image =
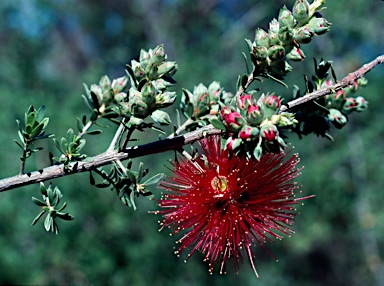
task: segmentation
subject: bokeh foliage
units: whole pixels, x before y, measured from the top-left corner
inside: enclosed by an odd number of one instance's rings
[[[294,227],[296,234],[269,247],[279,260],[278,264],[261,249],[257,250],[256,266],[262,277],[257,281],[250,266],[244,265],[237,276],[232,270],[226,276],[210,275],[198,255],[185,264],[173,254],[174,239],[165,231],[158,233],[157,217],[146,212],[156,208],[155,202],[142,198],[137,201],[137,211],[125,207],[112,192],[91,187],[87,173],[55,180],[68,203],[67,211],[75,216],[75,221],[60,224],[60,237],[44,232],[41,225],[30,227],[37,210],[30,198],[39,194],[39,186],[30,186],[1,194],[0,251],[0,284],[187,285],[358,285],[374,285],[379,283],[384,248],[383,175],[383,113],[381,108],[383,68],[379,67],[366,76],[370,84],[361,92],[370,103],[368,111],[355,115],[347,127],[333,132],[334,142],[312,136],[297,140],[294,134],[290,135],[305,168],[300,179],[305,195],[317,194],[301,208]],[[80,95],[84,93],[82,83],[95,83],[106,73],[112,78],[124,75],[125,64],[138,55],[141,47],[147,49],[163,43],[171,60],[178,61],[179,70],[175,77],[178,83],[176,90],[180,96],[182,87],[190,89],[201,82],[206,85],[217,79],[227,91],[234,91],[237,77],[245,71],[241,51],[248,51],[243,38],[252,38],[256,27],[267,28],[267,24],[284,4],[291,8],[294,1],[236,1],[136,0],[68,1],[9,0],[0,2],[0,98],[2,102],[0,144],[1,178],[18,174],[20,150],[12,141],[17,135],[16,118],[22,118],[29,105],[46,106],[50,124],[47,132],[65,137],[67,129],[76,127],[76,118],[88,111]],[[295,71],[288,75],[289,90],[271,82],[262,86],[265,91],[274,91],[289,100],[293,83],[304,87],[303,74],[309,75],[313,72],[312,56],[332,60],[339,79],[383,51],[384,32],[382,28],[383,1],[352,1],[340,0],[327,3],[326,18],[333,23],[331,31],[304,47],[307,61],[293,64]],[[143,158],[145,164],[153,170],[165,171],[166,160],[175,156],[171,153]],[[30,157],[25,169],[32,170],[49,165],[49,157],[39,152]],[[91,137],[85,152],[95,154],[105,150],[110,142],[91,142]],[[47,151],[55,152],[55,146],[43,140],[40,145]],[[144,134],[136,133],[138,139]]]

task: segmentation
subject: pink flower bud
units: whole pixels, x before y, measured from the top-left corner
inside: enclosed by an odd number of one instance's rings
[[[336,128],[340,128],[344,126],[347,122],[348,120],[345,115],[342,114],[339,110],[332,108],[328,110],[330,111],[329,112],[328,117],[330,121],[334,124]]]
[[[287,59],[294,61],[299,61],[304,60],[305,56],[303,51],[300,48],[294,47],[286,56]]]
[[[360,96],[356,98],[357,108],[355,109],[359,112],[363,111],[364,110],[368,107],[368,101],[367,101],[362,97]]]
[[[252,105],[248,107],[247,119],[249,123],[253,125],[257,125],[261,123],[264,117],[261,108],[257,105]]]
[[[226,142],[226,149],[227,149],[231,151],[235,150],[235,149],[241,145],[242,141],[240,138],[235,138],[229,137]]]
[[[280,98],[273,94],[269,95],[267,95],[263,100],[263,102],[267,107],[272,109],[275,110],[279,109],[281,105],[281,101]]]
[[[239,137],[244,140],[249,138],[254,137],[259,134],[259,129],[255,127],[245,126],[244,126],[239,133]]]
[[[245,109],[249,106],[253,104],[252,103],[251,96],[249,94],[245,94],[241,96],[240,96],[238,100],[237,105],[240,109]]]
[[[267,124],[262,127],[260,132],[262,137],[268,142],[272,142],[273,141],[277,138],[278,134],[278,130],[276,126],[272,124]]]
[[[357,105],[355,98],[351,97],[348,97],[346,100],[346,101],[343,106],[343,110],[347,111],[351,111],[355,109]]]
[[[234,131],[235,132],[239,131],[246,122],[244,119],[238,112],[230,111],[228,108],[224,107],[221,111],[221,115],[224,121],[224,123],[228,128],[230,131]]]

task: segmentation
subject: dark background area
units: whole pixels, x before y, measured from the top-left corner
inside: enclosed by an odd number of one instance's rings
[[[332,130],[333,142],[312,135],[299,140],[292,134],[290,140],[300,155],[304,168],[299,179],[304,195],[317,194],[302,206],[294,226],[295,234],[268,247],[277,258],[278,263],[260,247],[256,248],[256,266],[260,275],[257,280],[247,260],[236,275],[229,260],[227,275],[208,275],[208,265],[202,262],[203,255],[195,254],[186,264],[172,253],[176,237],[170,237],[167,230],[158,233],[158,217],[147,212],[156,209],[156,203],[145,198],[138,198],[136,211],[123,205],[112,191],[90,187],[87,173],[54,180],[52,184],[60,186],[70,213],[77,217],[74,221],[60,223],[60,236],[45,232],[41,223],[35,226],[29,225],[40,210],[31,201],[31,196],[38,196],[39,186],[29,186],[0,194],[0,284],[77,285],[298,285],[384,285],[384,202],[383,129],[384,115],[382,108],[384,68],[378,67],[367,75],[370,84],[360,92],[370,103],[368,111],[350,116],[350,122],[341,130]],[[283,4],[292,9],[293,1],[175,0],[104,0],[96,1],[55,0],[1,0],[0,5],[0,93],[1,111],[0,154],[0,178],[18,174],[21,151],[13,141],[17,136],[16,118],[22,119],[29,105],[46,105],[50,123],[48,131],[61,138],[70,127],[76,127],[76,118],[88,113],[80,95],[84,92],[82,84],[96,83],[104,73],[113,78],[124,75],[125,65],[138,56],[141,48],[148,49],[163,43],[170,59],[178,62],[179,70],[175,76],[178,84],[175,90],[181,95],[181,88],[191,89],[201,82],[207,85],[214,80],[219,81],[226,90],[234,92],[237,76],[246,72],[241,52],[246,52],[245,38],[253,39],[256,27],[265,28]],[[383,28],[384,2],[371,0],[329,1],[323,14],[333,25],[330,32],[302,47],[308,59],[301,63],[293,63],[294,71],[287,77],[288,89],[268,82],[263,85],[264,91],[275,91],[289,101],[293,84],[304,87],[303,74],[311,75],[313,71],[313,57],[332,60],[339,79],[384,52],[384,32]],[[167,160],[174,155],[169,153],[142,158],[153,174],[166,171]],[[93,155],[106,149],[113,133],[113,128],[104,133],[105,140],[88,138],[87,153]],[[50,163],[44,151],[32,156],[27,165],[28,170],[45,167]],[[53,144],[47,140],[40,142],[46,151],[56,152]],[[154,188],[153,192],[159,197],[160,190]],[[155,141],[158,134],[151,133]]]

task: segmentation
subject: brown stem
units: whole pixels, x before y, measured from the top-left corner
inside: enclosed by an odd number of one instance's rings
[[[114,150],[109,150],[86,161],[71,163],[68,168],[64,168],[64,165],[56,165],[45,168],[41,170],[11,177],[0,180],[0,192],[17,188],[23,186],[45,181],[56,178],[92,170],[98,167],[109,164],[114,161],[119,160],[123,161],[132,158],[178,149],[184,145],[190,144],[207,136],[221,133],[222,131],[214,128],[211,124],[207,126],[199,129],[170,139],[166,139],[143,145],[128,148],[121,152],[118,152]]]
[[[23,186],[45,181],[59,177],[92,170],[98,167],[106,165],[117,160],[124,160],[152,154],[159,153],[171,150],[178,150],[183,146],[194,142],[208,136],[222,133],[222,131],[215,128],[211,125],[209,125],[192,132],[143,145],[128,148],[120,152],[114,150],[115,139],[107,151],[94,157],[87,161],[78,162],[70,164],[69,168],[64,168],[64,165],[57,165],[45,168],[41,170],[11,177],[0,180],[0,192],[17,188]],[[354,83],[354,81],[362,77],[377,65],[384,63],[384,55],[381,55],[371,62],[366,64],[356,71],[349,74],[343,79],[335,84],[324,89],[313,92],[302,97],[289,102],[284,106],[279,110],[284,111],[288,109],[325,95],[333,93],[338,90]],[[250,85],[254,79],[251,75],[247,80],[246,88]],[[236,92],[236,96],[245,91],[242,87]]]
[[[384,55],[380,55],[374,60],[364,65],[357,70],[349,74],[344,78],[336,83],[326,88],[319,90],[315,91],[304,96],[296,99],[289,102],[285,105],[280,108],[281,113],[282,112],[293,107],[318,98],[335,92],[336,91],[353,84],[357,79],[361,78],[372,69],[379,64],[384,64]]]

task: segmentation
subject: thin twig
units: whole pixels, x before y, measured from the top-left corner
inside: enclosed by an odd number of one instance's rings
[[[357,79],[361,78],[372,69],[379,64],[384,64],[384,54],[379,56],[374,60],[364,65],[357,70],[349,74],[344,78],[336,83],[323,89],[315,91],[302,97],[296,99],[289,102],[281,107],[280,110],[282,112],[293,107],[318,98],[332,93],[353,84]]]
[[[84,126],[82,130],[78,135],[78,137],[80,137],[84,136],[84,135],[93,124],[95,121],[88,121],[88,123]]]
[[[166,139],[147,144],[128,148],[122,152],[118,152],[114,150],[109,150],[92,158],[88,158],[88,161],[72,163],[65,169],[63,164],[51,166],[38,171],[15,176],[0,180],[0,192],[17,188],[23,186],[45,181],[60,177],[93,170],[98,167],[107,165],[114,161],[121,160],[121,161],[142,156],[178,149],[187,144],[190,144],[207,136],[221,133],[222,131],[214,128],[211,124],[207,126],[199,129],[170,139]]]
[[[121,124],[109,147],[105,152],[85,161],[70,164],[68,168],[64,168],[64,165],[56,165],[37,171],[11,177],[0,180],[0,192],[17,188],[23,186],[45,181],[52,179],[77,173],[89,171],[101,166],[107,165],[116,160],[124,160],[167,151],[180,149],[184,145],[190,144],[207,136],[223,133],[222,131],[215,128],[211,125],[206,126],[197,130],[174,137],[138,146],[131,147],[119,152],[114,150],[124,128]],[[284,111],[288,109],[325,95],[333,93],[338,90],[354,83],[354,81],[362,77],[377,65],[384,63],[384,55],[381,55],[371,62],[366,64],[356,71],[349,74],[344,79],[333,85],[324,89],[313,92],[302,97],[289,102],[279,110]],[[254,79],[249,76],[246,86],[247,88]],[[235,95],[240,95],[245,90],[241,87]]]
[[[111,151],[117,149],[116,147],[120,139],[122,134],[125,130],[126,128],[124,122],[120,124],[109,146],[107,150],[107,151]]]

